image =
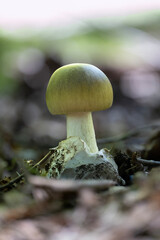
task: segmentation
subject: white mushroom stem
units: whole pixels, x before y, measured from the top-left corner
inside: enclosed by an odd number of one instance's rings
[[[67,115],[67,138],[71,136],[76,136],[82,139],[87,144],[89,148],[92,153],[98,152],[98,149],[96,141],[95,133],[93,123],[92,116],[91,112],[84,112],[82,113],[76,113]]]

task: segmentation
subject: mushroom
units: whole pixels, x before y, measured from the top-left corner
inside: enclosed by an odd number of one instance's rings
[[[92,113],[91,112],[103,110],[108,108],[112,105],[113,99],[113,92],[111,84],[109,80],[103,72],[95,66],[88,64],[78,63],[73,64],[69,64],[59,68],[52,75],[49,81],[46,93],[46,100],[47,106],[51,114],[65,114],[67,118],[67,138],[72,136],[76,136],[83,140],[87,144],[89,148],[91,153],[96,153],[98,151],[92,117]]]

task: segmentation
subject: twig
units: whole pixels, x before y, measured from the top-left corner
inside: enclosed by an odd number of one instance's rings
[[[14,184],[18,182],[24,177],[24,173],[22,173],[22,174],[18,176],[12,180],[8,183],[4,184],[5,185],[0,186],[0,191],[1,191],[12,186]]]
[[[103,144],[116,142],[125,140],[132,137],[137,136],[139,133],[139,131],[147,129],[158,128],[160,127],[160,124],[158,123],[154,123],[156,124],[151,124],[143,126],[140,127],[127,132],[127,133],[117,136],[106,138],[99,139],[96,141],[100,144]]]
[[[79,189],[83,188],[87,188],[89,187],[91,189],[103,190],[112,186],[115,186],[116,184],[117,183],[111,180],[80,180],[64,179],[66,180],[61,179],[61,181],[60,181],[56,179],[48,179],[38,176],[31,177],[29,178],[29,182],[33,184],[35,187],[40,188],[49,188],[53,190],[51,191],[58,192],[62,192],[75,191],[79,191]]]
[[[140,158],[136,158],[137,161],[142,163],[144,165],[151,165],[160,166],[160,161],[150,160],[148,160]]]
[[[22,174],[18,174],[20,175],[18,176],[12,180],[8,183],[4,184],[5,185],[0,186],[0,191],[2,191],[7,188],[10,188],[13,184],[17,183],[23,178],[25,174],[23,172]],[[45,162],[51,154],[53,152],[49,151],[40,161],[30,168],[33,169],[38,166],[39,166]]]
[[[32,169],[43,164],[45,161],[46,163],[46,161],[50,156],[52,153],[50,150],[41,160],[32,167]]]

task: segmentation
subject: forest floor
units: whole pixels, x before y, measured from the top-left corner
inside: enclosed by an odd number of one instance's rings
[[[115,142],[115,147],[113,152],[114,158],[119,168],[119,174],[126,181],[126,186],[118,186],[113,180],[63,180],[47,179],[32,169],[27,169],[15,161],[12,162],[12,166],[6,165],[5,160],[1,161],[1,174],[4,169],[7,169],[6,176],[2,178],[1,182],[0,227],[0,240],[20,240],[25,239],[29,240],[42,239],[66,240],[70,239],[75,240],[82,239],[87,240],[91,239],[108,240],[149,240],[160,239],[160,160],[159,150],[160,148],[160,136],[159,125],[155,124],[144,128],[129,132],[125,135],[115,138],[108,139],[108,143]],[[3,132],[3,145],[9,147],[4,149],[9,155],[9,149],[15,148],[9,136]],[[137,143],[138,135],[142,131],[144,136],[139,153],[135,152],[134,145]],[[7,174],[17,171],[18,167],[21,169],[17,176],[12,178]],[[125,151],[120,150],[118,146],[123,144]],[[104,139],[101,143],[107,139]]]
[[[109,113],[100,113],[98,117],[95,116],[95,124],[100,137],[97,141],[100,149],[107,147],[117,163],[120,177],[125,181],[125,185],[119,185],[110,179],[106,180],[65,180],[48,179],[43,175],[43,171],[36,167],[48,153],[50,147],[54,147],[58,145],[59,140],[64,139],[64,124],[63,119],[56,117],[52,118],[47,111],[44,99],[45,94],[43,83],[41,89],[33,89],[24,82],[22,82],[16,97],[8,96],[0,97],[0,202],[0,240],[77,240],[81,239],[86,240],[160,240],[160,140],[159,105],[155,103],[150,105],[146,104],[140,104],[121,94],[118,81],[114,83],[113,79],[114,89],[118,88],[113,106]],[[118,128],[118,134],[122,131],[122,135],[115,134]],[[114,136],[114,137],[103,138],[105,136]],[[99,129],[101,124],[104,129]],[[116,80],[119,73],[115,77]]]

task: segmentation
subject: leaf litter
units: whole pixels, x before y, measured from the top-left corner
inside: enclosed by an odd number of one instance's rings
[[[21,204],[8,206],[1,211],[0,222],[0,240],[7,239],[14,239],[18,240],[25,239],[57,239],[55,240],[63,239],[65,240],[70,239],[77,240],[82,238],[87,240],[89,239],[112,240],[116,239],[137,240],[160,239],[160,176],[159,172],[160,170],[158,158],[154,160],[150,158],[148,153],[156,150],[155,155],[157,156],[159,152],[155,145],[157,145],[157,134],[147,139],[147,143],[143,145],[143,150],[139,152],[132,151],[132,149],[128,147],[124,153],[118,149],[114,149],[114,159],[118,166],[120,176],[126,181],[126,186],[118,186],[116,182],[109,180],[66,180],[48,179],[40,175],[35,175],[27,174],[23,183],[14,185],[13,189],[9,191],[3,192],[3,196],[9,192],[16,191],[28,196],[27,201],[22,200]],[[7,198],[3,197],[1,207],[7,204],[6,201]],[[42,158],[42,165],[44,165],[44,158]],[[151,142],[150,148],[146,147]]]

